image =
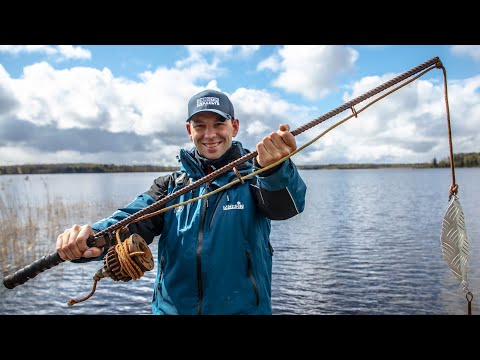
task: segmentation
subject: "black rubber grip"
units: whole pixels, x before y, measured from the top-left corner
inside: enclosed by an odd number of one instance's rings
[[[4,286],[9,289],[12,289],[19,285],[24,283],[38,275],[38,274],[55,266],[65,261],[61,258],[57,252],[55,252],[41,258],[26,266],[12,274],[5,277],[3,281]],[[87,246],[91,247],[99,245],[104,247],[105,243],[105,239],[102,237],[97,239],[91,235],[87,240]]]
[[[55,252],[41,258],[26,266],[14,273],[5,277],[3,281],[4,286],[9,289],[13,289],[17,286],[22,284],[33,278],[40,273],[57,265],[63,262],[64,260],[60,258],[57,252]]]

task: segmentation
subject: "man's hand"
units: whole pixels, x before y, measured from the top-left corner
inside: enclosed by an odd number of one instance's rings
[[[256,158],[257,162],[262,168],[272,164],[295,151],[297,148],[295,137],[290,132],[289,124],[281,124],[278,130],[263,138],[256,146],[258,154]]]
[[[56,250],[62,260],[73,260],[82,257],[87,258],[101,256],[103,249],[96,247],[87,247],[87,240],[90,236],[94,236],[94,233],[90,225],[80,226],[76,224],[71,227],[72,228],[67,229],[57,237],[56,246]]]

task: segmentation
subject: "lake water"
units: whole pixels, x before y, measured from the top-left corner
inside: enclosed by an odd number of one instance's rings
[[[291,314],[450,315],[467,315],[467,301],[461,285],[442,258],[440,243],[441,223],[447,207],[451,174],[450,169],[364,169],[358,170],[300,170],[308,187],[305,212],[291,219],[272,222],[271,242],[274,248],[272,298],[273,314]],[[92,223],[132,200],[135,196],[148,189],[159,173],[116,173],[112,174],[65,174],[0,176],[1,196],[10,211],[18,211],[18,220],[24,219],[27,211],[36,229],[34,244],[22,252],[11,250],[13,243],[27,242],[30,235],[19,232],[16,239],[0,239],[2,278],[37,259],[54,251],[56,235],[74,223]],[[70,298],[80,299],[92,290],[94,275],[103,263],[76,264],[65,262],[12,289],[0,288],[0,314],[151,314],[150,302],[157,266],[137,281],[116,282],[106,277],[99,281],[94,295],[86,301],[72,306],[66,304]],[[473,294],[472,314],[480,314],[480,206],[480,169],[458,168],[455,172],[459,188],[458,197],[464,212],[467,234],[470,241],[468,279],[469,288]],[[63,206],[63,213],[52,209],[52,204]],[[150,247],[156,261],[156,244]],[[18,261],[12,265],[13,254]]]

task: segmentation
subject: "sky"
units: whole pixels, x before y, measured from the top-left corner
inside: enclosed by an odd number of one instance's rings
[[[236,138],[245,148],[255,151],[255,145],[282,123],[287,123],[293,131],[396,77],[436,57],[440,59],[446,70],[453,153],[480,152],[480,45],[184,45],[0,45],[0,165],[60,163],[144,164],[178,166],[177,156],[181,148],[190,149],[193,145],[186,132],[187,104],[193,95],[207,88],[225,92],[231,99],[241,128]],[[420,163],[449,158],[449,145],[443,71],[437,67],[416,80],[381,99],[324,135],[293,156],[291,160],[300,165],[353,164],[360,163]],[[352,110],[347,110],[295,136],[298,147],[305,145],[334,125],[352,114]],[[359,110],[383,93],[355,105],[355,111]]]

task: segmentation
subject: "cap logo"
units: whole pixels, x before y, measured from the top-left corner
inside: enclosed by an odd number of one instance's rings
[[[197,107],[202,107],[208,105],[215,105],[220,106],[218,97],[204,97],[197,99]]]

